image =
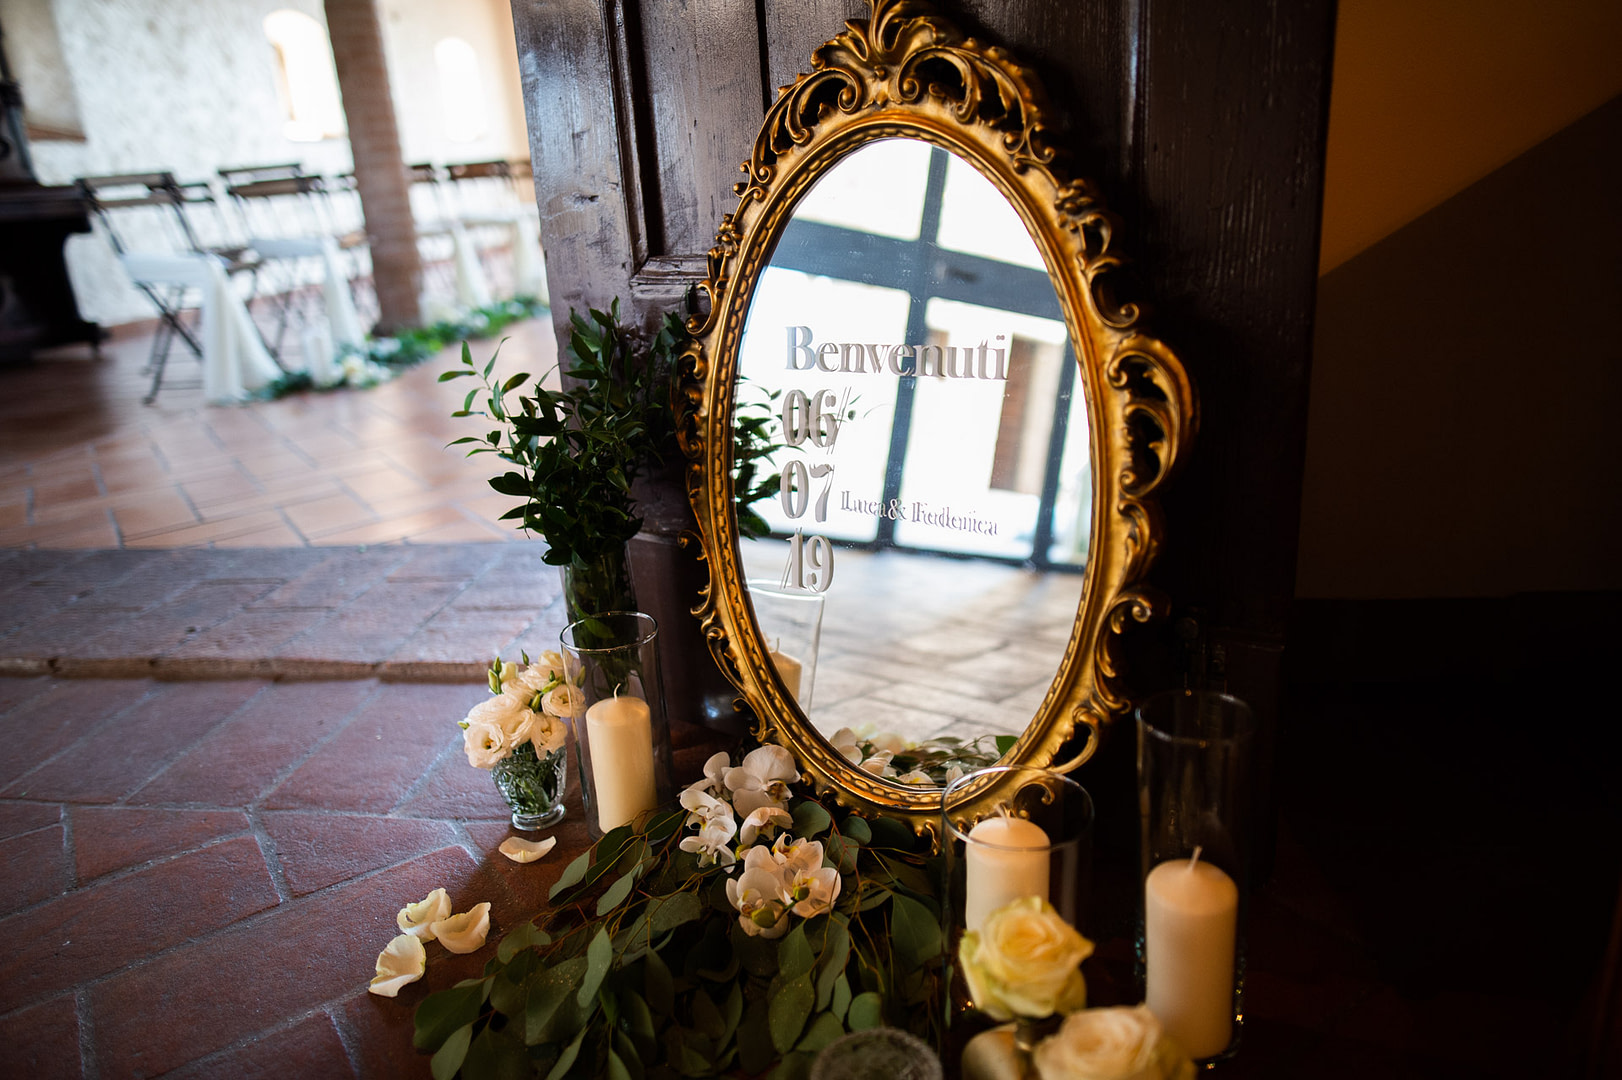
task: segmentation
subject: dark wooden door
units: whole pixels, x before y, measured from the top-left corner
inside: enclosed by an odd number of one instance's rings
[[[1276,724],[1279,672],[1293,587],[1335,0],[938,0],[940,8],[977,36],[1010,49],[1037,70],[1068,127],[1077,170],[1096,179],[1122,217],[1156,332],[1182,356],[1202,396],[1203,425],[1193,456],[1165,500],[1169,543],[1153,577],[1173,597],[1185,636],[1197,632],[1208,669],[1256,705],[1266,728]],[[703,261],[770,97],[808,64],[810,51],[868,10],[864,0],[514,0],[515,22],[555,321],[563,334],[569,307],[602,306],[621,296],[634,320],[650,324],[702,275]],[[1173,621],[1145,641],[1139,672],[1145,688],[1182,678]]]

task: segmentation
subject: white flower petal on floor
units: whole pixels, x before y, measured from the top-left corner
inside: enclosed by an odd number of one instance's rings
[[[474,952],[484,944],[490,925],[489,912],[490,902],[482,902],[466,912],[435,922],[431,927],[434,936],[451,952],[462,954]]]
[[[531,841],[516,837],[509,837],[499,845],[498,851],[512,861],[520,863],[529,863],[540,859],[550,852],[557,842],[555,837],[549,837],[539,841]]]
[[[410,933],[404,933],[394,937],[379,955],[376,964],[376,976],[370,981],[368,992],[394,998],[402,987],[421,978],[426,970],[427,958],[422,940]]]
[[[426,940],[433,940],[435,936],[430,925],[448,917],[452,911],[452,904],[445,889],[437,888],[421,901],[407,904],[397,915],[397,925],[402,932]]]

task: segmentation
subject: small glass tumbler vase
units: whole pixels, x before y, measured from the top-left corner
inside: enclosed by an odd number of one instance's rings
[[[1046,899],[1066,922],[1080,930],[1090,883],[1094,811],[1089,793],[1070,777],[1050,770],[1023,766],[995,766],[965,775],[947,786],[942,795],[942,816],[947,889],[941,911],[950,964],[957,965],[962,934],[980,929],[990,913],[1016,900],[1032,895]],[[959,807],[993,785],[1002,790],[996,805],[980,812],[979,821],[970,821]],[[954,991],[948,1016],[973,1003]],[[961,977],[952,984],[962,988]]]
[[[551,826],[562,820],[566,814],[563,797],[566,785],[567,757],[564,748],[537,754],[533,743],[525,742],[492,768],[493,781],[512,811],[511,818],[513,827],[521,831],[535,831]]]
[[[658,656],[657,625],[653,617],[637,612],[606,612],[573,622],[560,634],[566,677],[577,691],[572,722],[581,766],[582,789],[588,833],[596,839],[672,798],[670,741]]]
[[[749,596],[762,637],[769,649],[769,655],[790,697],[797,701],[802,711],[810,713],[825,600],[824,594],[808,590],[784,588],[778,582],[764,579],[748,581]]]
[[[1186,1052],[1198,1063],[1209,1064],[1237,1053],[1241,1033],[1244,974],[1244,917],[1247,905],[1250,846],[1250,801],[1256,724],[1250,708],[1239,699],[1220,693],[1180,691],[1152,696],[1137,709],[1137,753],[1140,811],[1143,933],[1139,940],[1147,1005]]]

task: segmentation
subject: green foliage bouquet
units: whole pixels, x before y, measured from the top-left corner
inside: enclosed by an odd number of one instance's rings
[[[710,759],[703,779],[682,792],[681,808],[656,811],[612,831],[568,866],[551,892],[552,910],[508,933],[481,977],[424,999],[416,1015],[415,1045],[432,1052],[435,1078],[534,1075],[548,1077],[702,1077],[740,1073],[804,1076],[815,1053],[844,1033],[885,1024],[906,1028],[936,1044],[945,1005],[937,867],[922,843],[899,821],[831,811],[792,787],[797,774],[788,753],[777,747],[761,747],[733,765],[725,752]]]

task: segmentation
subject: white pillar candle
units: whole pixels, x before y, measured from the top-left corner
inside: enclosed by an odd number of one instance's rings
[[[972,931],[979,930],[990,913],[1007,904],[1027,896],[1038,896],[1047,899],[1049,895],[1050,838],[1040,827],[1026,819],[999,814],[981,821],[970,830],[965,848],[966,893],[965,902],[965,928]]]
[[[1146,1004],[1186,1053],[1196,1060],[1217,1055],[1230,1044],[1232,1033],[1235,953],[1239,893],[1234,881],[1222,869],[1193,858],[1162,862],[1149,873],[1145,885]]]
[[[653,738],[650,709],[646,702],[634,696],[617,696],[599,701],[588,709],[585,717],[596,799],[596,809],[599,827],[605,832],[631,821],[639,814],[657,805],[653,755]]]
[[[798,701],[803,668],[800,660],[790,655],[773,649],[769,651],[769,657],[781,678],[789,694]]]

